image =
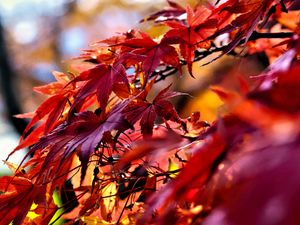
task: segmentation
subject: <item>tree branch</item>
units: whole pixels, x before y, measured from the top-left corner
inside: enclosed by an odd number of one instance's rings
[[[293,36],[295,34],[292,32],[284,32],[268,33],[263,33],[254,31],[250,37],[249,40],[255,40],[263,38],[273,39],[276,38],[276,39],[279,38],[288,38]]]
[[[263,33],[254,31],[250,37],[249,40],[250,41],[266,38],[271,39],[278,38],[282,39],[283,38],[289,38],[293,36],[295,34],[292,32],[285,32],[267,33]],[[165,68],[159,71],[153,72],[153,74],[149,77],[152,78],[158,75],[158,77],[155,82],[157,83],[158,82],[164,80],[168,77],[178,72],[178,69],[171,66],[166,66]],[[196,50],[194,54],[195,54],[195,57],[194,62],[200,61],[201,60],[212,54],[217,52],[221,52],[227,48],[227,46],[223,46],[221,47],[216,47],[212,49],[206,51],[202,51]],[[244,39],[238,44],[240,45],[245,44],[246,39]],[[183,60],[181,60],[181,65],[186,65],[187,63]],[[236,52],[232,52],[228,54],[230,54],[236,56]]]

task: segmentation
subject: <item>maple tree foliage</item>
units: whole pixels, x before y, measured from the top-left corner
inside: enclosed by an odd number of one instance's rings
[[[50,96],[34,112],[17,116],[31,119],[15,151],[28,147],[28,153],[20,166],[5,162],[14,172],[13,176],[0,177],[0,224],[54,224],[59,218],[64,218],[67,224],[203,224],[207,225],[238,224],[299,224],[300,190],[299,156],[300,142],[300,21],[299,12],[292,7],[296,1],[282,0],[232,0],[201,3],[191,6],[184,7],[173,1],[169,0],[169,7],[146,17],[142,22],[163,25],[167,30],[155,39],[145,32],[133,30],[98,42],[94,49],[84,51],[79,58],[81,62],[80,71],[73,73],[54,72],[56,82],[35,88],[35,91]],[[171,85],[162,88],[155,96],[151,95],[155,86],[168,76],[190,76],[184,72],[186,66],[189,74],[197,79],[193,69],[194,62],[199,61],[203,66],[225,55],[237,55],[245,58],[262,52],[267,57],[269,64],[263,71],[252,78],[255,82],[249,84],[240,77],[240,90],[232,90],[214,84],[210,89],[223,100],[226,111],[211,124],[202,120],[199,112],[193,112],[189,118],[182,118],[170,100],[185,94],[171,90]],[[62,205],[55,204],[54,196],[57,192],[63,201]]]

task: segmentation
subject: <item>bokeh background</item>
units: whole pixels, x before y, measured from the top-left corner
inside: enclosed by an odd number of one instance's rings
[[[159,29],[164,29],[150,24],[140,24],[139,21],[149,14],[167,6],[166,0],[37,0],[0,0],[0,76],[1,80],[0,93],[0,159],[4,160],[17,144],[21,133],[26,125],[26,121],[14,118],[13,115],[28,112],[33,112],[45,97],[33,92],[31,88],[53,81],[52,71],[69,71],[73,58],[79,56],[81,50],[88,49],[90,44],[118,33],[124,32],[131,28],[137,28],[146,31],[153,36],[159,33]],[[257,73],[262,67],[257,59],[245,61],[224,56],[222,59],[205,67],[200,67],[199,63],[194,65],[195,73],[198,79],[194,79],[187,75],[170,77],[164,82],[173,84],[173,88],[179,91],[188,91],[195,98],[183,97],[177,100],[177,107],[182,116],[187,116],[193,111],[201,111],[202,119],[212,122],[218,115],[222,103],[212,92],[206,91],[209,84],[220,83],[224,86],[234,88],[237,84],[231,79],[222,80],[225,74],[232,76],[238,73],[249,75]],[[10,158],[10,162],[19,163],[26,150],[17,153]],[[0,166],[0,174],[8,173],[6,166],[1,161]],[[199,1],[192,0],[188,1],[177,1],[184,5],[188,2],[194,4]]]

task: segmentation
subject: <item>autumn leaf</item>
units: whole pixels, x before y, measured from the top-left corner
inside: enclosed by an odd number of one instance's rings
[[[111,222],[112,218],[112,213],[117,203],[117,188],[115,183],[113,182],[108,184],[102,189],[102,193],[101,210],[101,214],[103,218],[107,221]]]
[[[167,1],[170,7],[159,11],[148,16],[139,22],[142,22],[154,20],[156,22],[160,22],[164,21],[171,20],[179,19],[180,16],[186,12],[184,8],[174,1],[169,0]]]
[[[45,189],[33,184],[29,179],[22,177],[9,177],[5,176],[0,178],[0,189],[2,193],[0,196],[0,220],[1,224],[9,224],[12,220],[13,224],[19,225],[23,224],[22,222],[25,218],[34,201],[37,204],[45,204],[45,200],[44,193]]]
[[[143,70],[145,74],[145,80],[148,80],[150,76],[160,64],[161,62],[167,65],[170,65],[180,70],[180,63],[176,49],[167,42],[161,41],[163,42],[158,43],[151,38],[145,33],[140,33],[141,37],[134,38],[124,41],[120,46],[126,47],[126,51],[128,51],[127,48],[131,49],[130,52],[136,55],[144,56],[144,58],[138,58],[134,57],[136,61],[136,63],[141,62],[143,63]]]
[[[170,150],[179,146],[181,146],[181,142],[182,140],[180,136],[176,133],[175,132],[169,133],[170,132],[165,132],[159,137],[155,137],[144,140],[136,141],[132,147],[132,151],[127,151],[123,156],[117,163],[115,167],[117,169],[124,169],[125,166],[129,163],[135,160],[140,159],[146,155],[148,154],[152,154],[154,152],[166,150]],[[165,143],[168,143],[167,148],[165,144]]]
[[[209,38],[215,38],[223,34],[232,34],[231,40],[227,46],[223,49],[223,53],[209,62],[209,63],[232,51],[232,50],[239,45],[242,40],[248,41],[250,37],[253,32],[257,27],[262,18],[267,15],[272,6],[278,2],[271,0],[255,1],[257,0],[245,1],[240,1],[232,0],[224,3],[214,10],[223,13],[228,12],[237,16],[232,18],[235,18],[225,26],[222,25],[225,23],[218,24],[222,26],[218,31]]]
[[[76,108],[80,107],[84,103],[85,99],[92,96],[92,95],[96,95],[101,108],[105,110],[111,93],[115,91],[116,95],[123,93],[124,89],[119,86],[125,87],[125,91],[129,92],[128,80],[127,79],[125,69],[121,64],[117,63],[111,66],[109,64],[108,66],[103,64],[98,65],[91,69],[83,72],[77,77],[71,83],[85,81],[85,82],[80,90],[77,94],[76,99],[73,104],[71,111]]]
[[[46,101],[41,104],[35,112],[33,117],[30,122],[27,126],[24,132],[26,133],[29,129],[39,121],[48,115],[48,117],[45,123],[45,133],[46,133],[51,130],[51,129],[63,111],[68,98],[63,94],[56,94],[47,99]]]
[[[34,87],[34,90],[39,93],[49,95],[53,95],[58,93],[62,91],[64,91],[64,89],[67,89],[69,90],[73,88],[70,86],[67,88],[66,87],[69,82],[74,78],[74,75],[72,74],[66,74],[56,71],[52,71],[53,75],[57,81],[42,86]]]
[[[138,98],[131,102],[123,111],[124,115],[129,122],[133,124],[140,120],[140,124],[144,137],[152,135],[154,123],[156,118],[159,117],[166,121],[170,120],[178,123],[182,125],[183,122],[178,115],[172,104],[168,99],[183,94],[169,91],[171,85],[170,85],[164,89],[160,91],[154,99],[152,103],[147,102],[145,98],[147,96],[142,96],[142,98]]]
[[[199,182],[204,183],[208,176],[212,165],[216,158],[220,156],[224,150],[225,144],[224,140],[217,134],[214,134],[211,140],[206,142],[204,145],[200,145],[199,149],[195,150],[196,152],[193,157],[186,166],[183,170],[175,179],[170,182],[161,190],[159,195],[155,194],[150,198],[148,203],[149,207],[147,212],[142,220],[148,221],[150,215],[155,209],[159,212],[164,212],[167,208],[172,207],[172,204],[175,199],[183,198],[183,196],[189,189],[185,188],[197,180]],[[196,170],[192,168],[198,168]]]
[[[197,7],[195,11],[190,7],[188,6],[186,10],[187,14],[187,25],[176,21],[169,21],[165,22],[171,29],[164,36],[161,42],[173,43],[174,44],[179,44],[181,56],[186,60],[188,67],[189,72],[192,76],[192,64],[194,60],[194,51],[199,48],[203,48],[206,49],[210,47],[210,42],[205,40],[212,35],[216,28],[217,20],[213,19],[209,19],[211,14],[211,10],[203,6]]]
[[[130,126],[121,113],[127,103],[122,101],[120,104],[116,105],[112,111],[104,118],[102,119],[94,113],[90,111],[79,113],[67,122],[63,123],[50,133],[39,140],[29,152],[34,152],[38,150],[44,150],[49,151],[42,166],[41,171],[48,170],[51,163],[55,162],[56,170],[59,170],[63,163],[71,157],[75,151],[78,155],[82,165],[81,176],[81,182],[83,181],[86,171],[89,158],[93,153],[100,142],[103,141],[104,134],[113,130],[118,130],[123,131],[131,127]],[[61,149],[65,149],[62,152]]]

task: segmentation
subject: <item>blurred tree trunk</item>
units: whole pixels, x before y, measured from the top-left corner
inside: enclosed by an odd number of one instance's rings
[[[22,134],[27,124],[28,123],[24,120],[13,117],[13,115],[22,113],[20,105],[18,101],[17,95],[16,85],[14,85],[15,73],[12,65],[9,58],[9,53],[6,44],[3,25],[0,18],[0,70],[1,88],[4,104],[6,107],[6,112],[7,118],[12,125],[19,134]],[[19,95],[23,93],[18,93]]]

